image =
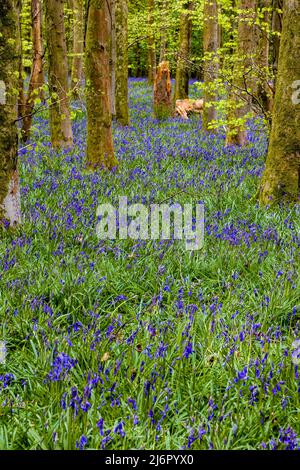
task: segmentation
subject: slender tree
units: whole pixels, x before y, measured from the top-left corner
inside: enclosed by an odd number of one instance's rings
[[[79,91],[83,73],[83,10],[83,0],[73,0],[74,17],[73,40],[73,55],[71,77],[71,83],[72,95],[75,99],[79,97]]]
[[[161,63],[165,61],[166,61],[167,45],[167,18],[168,0],[161,0],[161,16],[160,37],[160,55],[159,62]]]
[[[51,97],[50,110],[50,118],[51,140],[53,147],[68,147],[72,145],[73,141],[72,127],[71,125],[68,94],[68,71],[67,54],[65,33],[64,20],[64,4],[63,0],[46,0],[46,31],[48,51],[49,70],[48,72],[50,99]]]
[[[24,113],[22,129],[22,139],[25,143],[29,139],[32,120],[32,115],[36,98],[41,96],[42,94],[41,90],[44,83],[43,64],[42,62],[43,56],[42,33],[41,32],[42,25],[41,8],[41,4],[40,0],[31,0],[32,35],[33,55],[32,67]]]
[[[87,19],[85,62],[86,86],[87,116],[87,166],[93,169],[100,167],[110,169],[117,166],[118,163],[114,155],[114,150],[112,132],[111,91],[110,57],[111,49],[110,43],[111,31],[111,4],[110,0],[89,0]]]
[[[232,97],[234,97],[234,102],[230,113],[228,130],[226,138],[227,145],[237,145],[244,146],[247,142],[247,133],[244,120],[251,108],[252,95],[254,91],[255,82],[253,78],[254,59],[256,48],[256,31],[255,27],[256,9],[256,0],[237,0],[237,7],[239,15],[238,20],[238,30],[236,58],[232,88]]]
[[[116,113],[116,75],[117,53],[117,48],[116,25],[116,0],[109,0],[109,7],[110,29],[110,61],[111,67],[110,65],[111,83],[111,108],[112,116],[115,117]]]
[[[272,65],[273,71],[276,80],[276,77],[278,69],[279,52],[280,44],[280,36],[282,29],[282,14],[283,0],[272,0],[272,39],[271,43],[272,49]]]
[[[156,71],[156,50],[155,45],[154,24],[154,15],[153,15],[155,4],[155,0],[148,0],[148,83],[153,84],[155,79]]]
[[[262,180],[260,194],[260,203],[265,204],[271,204],[283,200],[294,201],[299,200],[300,192],[300,76],[300,4],[298,0],[284,0],[283,7],[283,24],[279,55],[277,82],[274,103],[274,109],[268,154],[265,171]]]
[[[204,65],[204,76],[205,90],[204,99],[203,122],[204,129],[212,132],[211,123],[216,120],[216,108],[213,102],[216,98],[215,87],[215,81],[218,75],[218,70],[219,66],[217,53],[219,44],[219,39],[218,34],[219,30],[218,23],[218,6],[216,0],[205,0],[204,5],[204,11],[203,44],[205,57],[206,59]]]
[[[18,69],[19,53],[18,42],[18,19],[17,0],[1,0],[0,7],[0,75],[0,224],[6,226],[15,226],[21,222],[19,180],[17,164],[18,137],[17,124],[16,125],[18,114],[17,108],[18,100],[18,79],[16,72]]]
[[[193,1],[187,1],[184,5],[184,9],[181,14],[180,22],[179,41],[179,49],[177,62],[175,84],[174,98],[175,104],[177,99],[184,99],[188,98],[189,90],[189,71],[190,67],[189,62],[189,58],[191,46],[192,22],[191,12],[193,8]]]
[[[116,20],[116,72],[115,95],[116,117],[117,121],[122,125],[126,126],[129,125],[128,94],[128,0],[116,0],[116,6],[115,14]]]
[[[271,109],[271,97],[272,93],[268,83],[270,79],[269,60],[270,29],[271,19],[270,11],[271,5],[271,0],[258,0],[258,10],[259,24],[257,28],[257,40],[256,63],[256,68],[255,72],[257,76],[255,95],[257,99],[257,103],[260,108],[266,115]]]
[[[18,46],[19,52],[18,75],[18,87],[19,91],[18,100],[18,117],[21,118],[25,115],[25,104],[24,81],[24,70],[23,66],[22,37],[22,23],[21,18],[22,4],[22,0],[17,0],[18,26]]]

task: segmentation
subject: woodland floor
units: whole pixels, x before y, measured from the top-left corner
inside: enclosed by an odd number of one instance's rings
[[[0,365],[0,449],[73,449],[77,448],[136,449],[295,449],[300,447],[300,420],[298,358],[294,341],[299,338],[300,290],[299,280],[300,208],[279,207],[273,210],[259,208],[254,197],[263,169],[267,143],[264,133],[251,124],[250,145],[242,149],[224,148],[224,135],[210,136],[201,131],[201,119],[196,117],[188,121],[173,119],[160,124],[151,117],[151,91],[143,79],[130,81],[131,128],[115,127],[115,148],[121,167],[116,173],[100,172],[91,174],[84,170],[85,144],[85,116],[79,105],[73,107],[75,146],[71,151],[54,152],[49,145],[49,129],[46,115],[36,118],[31,146],[20,150],[20,164],[24,223],[21,231],[0,241],[0,298],[1,338],[7,342],[6,363]],[[103,202],[117,203],[120,195],[127,195],[129,202],[153,203],[167,200],[181,203],[202,201],[205,205],[205,247],[190,255],[179,241],[99,241],[95,233],[97,205]]]

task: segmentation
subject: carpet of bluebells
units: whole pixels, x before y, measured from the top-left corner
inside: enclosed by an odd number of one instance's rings
[[[198,116],[186,121],[177,118],[158,123],[151,115],[151,91],[144,80],[134,79],[130,83],[131,127],[114,126],[115,146],[120,168],[112,173],[102,171],[91,173],[85,169],[86,118],[83,105],[75,102],[72,113],[75,144],[73,150],[53,151],[49,143],[49,129],[46,110],[35,119],[31,145],[20,149],[20,159],[23,229],[3,235],[0,244],[0,339],[6,342],[6,361],[0,364],[0,449],[300,449],[300,358],[300,287],[299,283],[300,207],[259,208],[255,197],[267,150],[267,136],[257,123],[250,124],[250,144],[245,148],[225,148],[223,129],[215,136],[204,134]],[[118,196],[128,196],[128,203],[201,202],[205,204],[205,245],[200,251],[188,252],[181,240],[99,240],[95,234],[97,205],[106,201],[118,205]]]

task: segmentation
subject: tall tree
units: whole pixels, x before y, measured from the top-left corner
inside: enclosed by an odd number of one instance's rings
[[[189,90],[189,58],[191,46],[192,21],[191,12],[193,8],[193,1],[188,0],[184,5],[184,9],[181,14],[180,22],[179,41],[179,48],[176,71],[175,86],[174,98],[175,104],[177,99],[184,99],[188,98]]]
[[[278,71],[271,133],[265,171],[262,180],[260,195],[260,203],[265,204],[272,204],[284,199],[291,201],[299,201],[300,191],[300,75],[300,4],[298,0],[284,0],[283,7],[283,24],[279,55]]]
[[[17,125],[16,125],[18,114],[17,110],[18,92],[18,79],[16,72],[18,69],[19,53],[18,42],[18,21],[17,0],[1,0],[0,7],[0,55],[1,59],[0,64],[0,224],[5,226],[5,221],[11,226],[18,225],[21,221],[19,181],[17,162],[18,138]]]
[[[237,0],[238,18],[238,31],[236,57],[232,90],[232,95],[234,98],[230,113],[228,130],[226,138],[227,145],[239,145],[244,146],[247,142],[247,133],[244,120],[251,109],[251,104],[254,85],[253,72],[254,57],[256,48],[256,31],[255,27],[256,11],[256,0]]]
[[[85,58],[86,88],[87,114],[87,166],[93,169],[104,167],[110,170],[118,164],[114,154],[112,130],[110,58],[111,48],[110,44],[111,32],[111,0],[89,0],[87,16],[87,25],[85,45],[86,45]]]
[[[29,139],[32,120],[32,115],[36,98],[41,96],[41,90],[44,83],[43,65],[42,62],[43,55],[42,34],[41,30],[42,26],[41,4],[40,0],[31,0],[32,35],[33,55],[32,67],[24,113],[22,129],[22,139],[25,143]]]
[[[21,119],[25,114],[25,104],[24,81],[24,70],[23,66],[22,39],[22,23],[21,18],[22,4],[22,0],[17,0],[18,26],[18,47],[19,51],[18,76],[18,87],[19,91],[18,100],[18,115]]]
[[[148,0],[148,83],[153,84],[155,79],[156,71],[156,50],[155,46],[154,23],[154,14],[155,0]]]
[[[116,20],[116,69],[115,96],[116,118],[119,123],[125,126],[129,125],[128,94],[128,0],[115,0],[116,2],[115,16]]]
[[[271,21],[270,9],[271,7],[271,0],[258,0],[258,19],[259,24],[257,28],[257,40],[256,63],[256,68],[255,72],[257,76],[256,89],[256,96],[258,105],[265,115],[270,111],[271,94],[272,94],[268,83],[270,79],[269,62],[270,25]]]
[[[51,140],[53,147],[67,147],[71,146],[73,142],[73,138],[70,114],[68,92],[68,70],[67,55],[64,20],[64,0],[46,0],[46,32],[48,51],[49,70],[48,72],[50,99],[51,99],[50,108],[50,118]]]
[[[216,86],[215,81],[218,75],[218,70],[219,66],[217,53],[219,44],[219,39],[218,34],[219,30],[218,23],[218,6],[216,0],[205,0],[204,5],[203,22],[204,20],[203,33],[203,45],[205,57],[204,70],[204,78],[205,88],[204,99],[203,122],[204,129],[212,132],[211,123],[216,120],[216,108],[213,102],[216,98],[216,94],[214,90]]]
[[[82,65],[83,63],[83,4],[83,0],[73,0],[74,21],[73,36],[73,55],[71,77],[71,84],[72,94],[74,98],[78,98],[79,94],[80,84],[82,79],[83,69]]]
[[[117,53],[117,49],[116,26],[116,0],[109,0],[109,6],[110,28],[110,61],[111,67],[110,65],[111,83],[111,108],[112,116],[115,117],[116,113],[116,103],[115,99],[116,87],[116,73]]]
[[[278,69],[279,51],[280,45],[280,36],[282,29],[282,14],[283,0],[272,0],[272,43],[271,41],[272,49],[272,64],[273,72],[276,78],[277,73]]]
[[[161,16],[160,37],[160,56],[159,61],[160,63],[164,61],[166,61],[167,45],[167,28],[168,0],[161,0]]]

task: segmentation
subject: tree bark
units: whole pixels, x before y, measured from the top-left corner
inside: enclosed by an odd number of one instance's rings
[[[215,85],[214,83],[218,76],[218,71],[219,67],[217,54],[219,42],[218,31],[219,31],[218,22],[218,8],[216,0],[205,0],[204,7],[204,23],[203,34],[204,54],[206,55],[206,59],[204,63],[204,81],[205,85],[203,119],[203,126],[205,130],[210,132],[214,130],[211,126],[212,122],[217,119],[217,114],[215,105],[212,103],[217,99],[215,90],[214,92]]]
[[[48,51],[49,70],[48,72],[50,99],[51,97],[50,110],[50,120],[51,140],[53,147],[70,147],[73,143],[73,138],[70,115],[68,92],[68,67],[64,20],[64,4],[63,0],[46,0],[46,31]]]
[[[237,40],[237,53],[235,69],[235,76],[232,89],[234,97],[234,102],[229,117],[229,123],[226,141],[226,145],[237,145],[244,146],[247,142],[247,132],[243,121],[251,109],[252,94],[254,91],[253,68],[256,46],[255,20],[256,12],[255,8],[256,4],[256,0],[238,0],[237,7],[239,11],[238,37]]]
[[[18,97],[16,93],[18,89],[18,78],[15,72],[18,70],[18,66],[20,51],[18,47],[18,32],[19,34],[17,4],[17,0],[1,0],[0,9],[0,55],[1,59],[0,64],[0,225],[12,227],[21,223],[20,197],[18,169],[17,165],[18,135],[16,121],[17,123],[18,112],[17,108],[18,102]]]
[[[116,76],[115,95],[116,115],[116,119],[121,125],[125,126],[129,125],[128,93],[128,0],[116,0],[116,44],[117,48],[116,52]]]
[[[114,155],[114,150],[112,134],[111,81],[110,67],[111,39],[111,2],[100,0],[90,0],[89,4],[86,37],[86,51],[85,58],[87,115],[87,166],[93,169],[100,168],[113,169],[118,163]]]
[[[36,98],[41,97],[42,93],[41,89],[44,84],[43,66],[42,61],[43,56],[42,33],[42,27],[41,4],[40,0],[31,0],[32,33],[33,53],[33,57],[32,68],[25,108],[22,129],[22,139],[25,143],[30,137],[30,132],[32,121],[32,115]]]
[[[279,56],[277,81],[274,104],[273,119],[265,171],[262,180],[260,192],[260,204],[274,204],[281,200],[294,201],[299,200],[300,190],[300,74],[300,4],[298,0],[284,0],[283,7],[283,23]]]
[[[188,0],[184,6],[185,10],[181,14],[180,22],[179,43],[179,50],[177,62],[175,84],[174,100],[175,104],[178,99],[184,99],[188,98],[189,90],[189,60],[191,44],[192,24],[191,12],[193,8],[193,2]]]
[[[153,85],[154,83],[156,72],[156,54],[154,30],[154,23],[153,14],[154,10],[155,2],[154,0],[148,0],[148,29],[149,33],[148,38],[148,83]]]
[[[83,73],[83,10],[83,0],[73,0],[74,16],[73,51],[73,55],[71,77],[71,85],[72,95],[76,100],[79,96],[79,92]]]

